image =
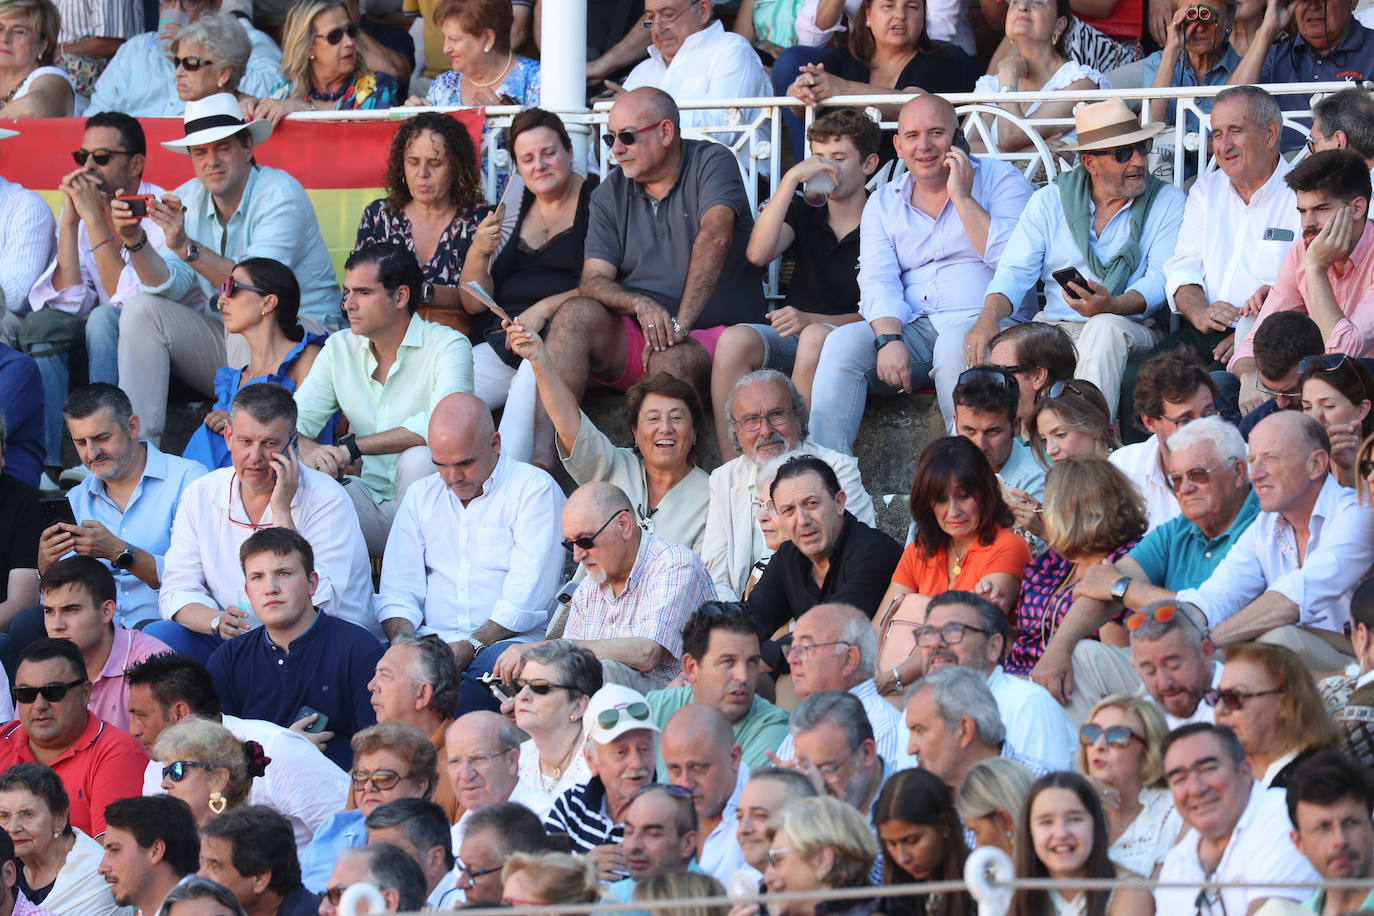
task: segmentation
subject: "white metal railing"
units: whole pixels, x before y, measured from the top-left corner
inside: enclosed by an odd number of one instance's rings
[[[1174,101],[1177,110],[1174,123],[1158,136],[1150,167],[1157,176],[1184,188],[1187,178],[1204,174],[1214,168],[1206,138],[1211,118],[1198,104],[1224,90],[1226,86],[1033,92],[944,94],[956,108],[967,136],[979,138],[991,152],[981,154],[1016,164],[1029,179],[1040,184],[1072,166],[1072,154],[1060,151],[1042,137],[1039,128],[1067,132],[1073,128],[1073,117],[1045,118],[1019,117],[998,106],[1000,102],[1074,101],[1084,103],[1116,98],[1139,104],[1142,125],[1150,123],[1150,100]],[[745,192],[754,211],[775,192],[783,170],[782,108],[802,109],[804,126],[809,127],[818,113],[789,98],[755,97],[749,98],[681,100],[676,104],[685,115],[683,136],[712,139],[729,147],[740,162]],[[563,120],[575,142],[575,160],[604,176],[614,165],[613,157],[601,141],[612,101],[601,101],[591,110],[554,110]],[[501,171],[511,168],[510,154],[502,147],[504,132],[521,106],[495,106],[484,109],[483,154],[483,185],[486,198],[494,203]],[[1323,95],[1351,86],[1350,82],[1268,84],[1263,87],[1275,96],[1301,96],[1303,108],[1284,111],[1284,127],[1306,136],[1311,105]],[[912,95],[878,94],[824,99],[820,108],[863,107],[886,131],[895,129],[896,121],[882,115],[885,108],[890,113]],[[451,107],[405,107],[379,111],[303,112],[288,115],[290,119],[320,121],[401,119],[425,111],[451,112],[462,109]],[[995,122],[999,134],[1010,129],[1024,133],[1032,143],[1028,149],[1009,153],[994,150],[990,127]],[[778,263],[771,264],[767,278],[767,295],[778,295]],[[899,159],[870,185],[899,176],[904,168]]]

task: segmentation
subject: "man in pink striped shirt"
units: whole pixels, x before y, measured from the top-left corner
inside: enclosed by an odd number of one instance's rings
[[[1303,237],[1293,243],[1266,298],[1259,308],[1258,295],[1245,304],[1246,314],[1258,314],[1255,330],[1274,312],[1292,310],[1307,313],[1319,326],[1328,352],[1358,357],[1374,354],[1374,231],[1367,222],[1371,187],[1369,168],[1358,155],[1348,150],[1328,150],[1310,155],[1284,177],[1295,193]],[[1228,368],[1241,380],[1240,404],[1258,401],[1252,330],[1238,346]]]

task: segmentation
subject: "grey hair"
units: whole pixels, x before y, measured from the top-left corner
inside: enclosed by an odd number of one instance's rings
[[[497,730],[496,739],[501,752],[505,752],[519,747],[527,738],[526,734],[507,719],[503,718]]]
[[[216,63],[227,65],[231,68],[228,84],[219,91],[234,92],[245,74],[252,49],[250,40],[235,16],[224,11],[204,15],[180,30],[174,41],[174,50],[185,44],[197,44],[208,50]]]
[[[801,702],[791,716],[788,730],[794,739],[828,721],[843,730],[850,749],[856,749],[866,740],[873,740],[875,736],[871,723],[861,701],[852,694],[845,691],[827,691],[812,695]]]
[[[419,852],[422,857],[431,849],[437,846],[444,850],[445,867],[451,869],[454,863],[451,829],[444,811],[436,802],[418,798],[400,798],[380,805],[365,817],[364,825],[370,830],[398,827],[401,833]]]
[[[580,696],[591,696],[603,686],[602,668],[600,662],[590,650],[579,647],[569,639],[557,639],[534,644],[522,653],[521,663],[534,662],[552,667],[559,671],[559,680],[571,687],[571,698],[576,699]]]
[[[792,397],[792,407],[796,420],[799,442],[807,440],[809,433],[809,409],[804,397],[786,374],[774,369],[764,368],[748,373],[739,380],[732,389],[724,407],[725,412],[730,422],[728,434],[731,444],[740,451],[740,445],[733,421],[733,404],[736,394],[743,388],[756,382],[769,381],[785,385]]]
[[[1247,452],[1246,442],[1237,427],[1218,416],[1209,416],[1192,421],[1177,429],[1168,439],[1168,447],[1172,453],[1204,443],[1211,444],[1216,456],[1220,461],[1245,460]]]
[[[381,891],[392,890],[398,894],[397,912],[412,912],[420,910],[425,904],[428,883],[419,864],[406,852],[394,844],[379,843],[358,847],[351,847],[341,851],[335,863],[349,857],[361,856],[367,858],[367,874],[364,880],[374,885]]]
[[[409,674],[414,685],[429,684],[433,689],[433,695],[428,706],[446,718],[451,718],[459,705],[461,677],[452,651],[442,639],[420,637],[413,634],[399,634],[391,640],[391,647],[404,646],[414,648],[416,655]]]
[[[211,899],[228,910],[235,916],[247,916],[246,911],[231,891],[219,883],[208,878],[192,875],[183,879],[167,894],[158,912],[158,916],[168,916],[174,904],[178,902]]]
[[[765,481],[772,481],[783,464],[794,458],[800,457],[804,453],[796,448],[769,459],[759,468],[755,477],[756,483],[760,485]],[[760,487],[760,493],[764,491]]]
[[[853,609],[855,613],[848,616],[836,638],[857,648],[860,654],[858,673],[862,674],[864,679],[872,678],[875,674],[878,651],[877,636],[870,619],[857,609]]]
[[[1262,127],[1275,122],[1282,124],[1282,110],[1277,100],[1270,93],[1256,85],[1241,85],[1227,88],[1216,96],[1214,104],[1233,98],[1242,100],[1246,106],[1247,116],[1253,125]]]
[[[959,666],[945,666],[927,674],[912,688],[911,695],[927,690],[931,691],[938,713],[948,729],[952,730],[965,717],[973,719],[977,736],[986,745],[996,748],[1002,745],[1006,736],[1006,730],[996,700],[987,685],[985,675],[970,668]]]
[[[1367,90],[1360,88],[1350,88],[1326,96],[1312,107],[1313,122],[1321,124],[1324,133],[1331,134],[1338,130],[1345,134],[1350,148],[1366,159],[1374,157],[1374,99]]]
[[[1138,629],[1129,632],[1130,641],[1133,646],[1137,641],[1149,642],[1158,641],[1171,632],[1181,631],[1189,645],[1200,650],[1203,641],[1208,638],[1205,614],[1195,604],[1169,599],[1163,599],[1146,605],[1139,610],[1144,616],[1144,622]],[[1157,608],[1171,603],[1176,610],[1171,619],[1164,621],[1156,620],[1152,612]]]

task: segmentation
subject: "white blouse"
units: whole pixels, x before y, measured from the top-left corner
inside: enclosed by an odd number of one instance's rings
[[[1152,875],[1157,864],[1162,863],[1167,852],[1179,838],[1183,822],[1175,808],[1171,792],[1165,788],[1144,788],[1138,797],[1143,809],[1108,850],[1109,859],[1119,867],[1148,878]]]
[[[519,746],[518,778],[535,795],[539,795],[540,803],[538,807],[529,805],[542,820],[548,813],[557,798],[568,789],[589,782],[592,777],[585,755],[581,751],[581,741],[571,761],[556,780],[550,779],[541,772],[539,754],[533,739],[528,739]]]
[[[1082,79],[1092,80],[1099,89],[1111,89],[1109,81],[1097,70],[1071,60],[1061,66],[1039,90],[1044,91],[1053,91],[1062,89]],[[985,74],[976,81],[974,91],[980,93],[995,93],[1001,90],[998,74]],[[1025,110],[1025,116],[1030,117],[1045,102],[1037,101],[1029,104]],[[995,143],[997,137],[997,129],[1000,118],[993,118],[990,127],[990,133]],[[1064,138],[1066,143],[1073,143],[1074,132],[1070,131]]]

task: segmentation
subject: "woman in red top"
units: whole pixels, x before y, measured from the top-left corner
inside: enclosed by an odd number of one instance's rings
[[[1013,516],[1003,497],[997,476],[982,452],[965,437],[947,437],[934,441],[922,454],[912,485],[910,505],[917,536],[906,548],[882,603],[883,613],[874,619],[880,641],[876,682],[881,692],[892,692],[920,677],[920,654],[915,652],[915,629],[924,624],[926,604],[931,597],[954,588],[993,596],[1009,614],[1016,605],[1022,571],[1031,557],[1026,542],[1012,531]]]

